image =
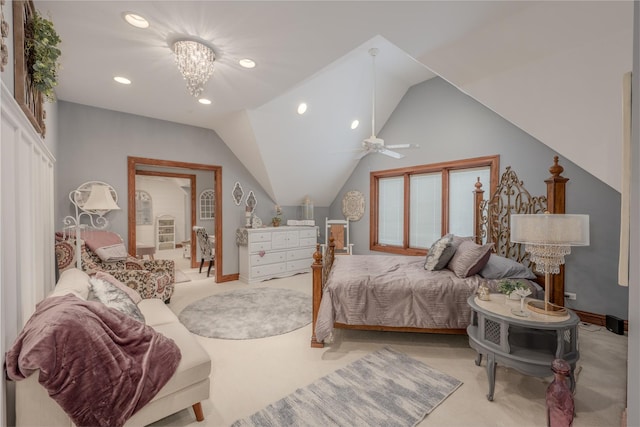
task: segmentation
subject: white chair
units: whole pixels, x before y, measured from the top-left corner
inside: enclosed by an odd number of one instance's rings
[[[335,254],[343,254],[352,255],[353,245],[350,241],[349,232],[349,220],[331,220],[328,218],[325,219],[325,231],[326,245],[328,245],[332,236],[335,244]],[[324,247],[323,250],[327,250]]]

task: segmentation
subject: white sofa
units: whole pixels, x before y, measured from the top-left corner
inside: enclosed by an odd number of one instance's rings
[[[192,406],[197,420],[203,421],[201,402],[209,398],[211,361],[209,356],[193,336],[179,321],[177,317],[162,300],[153,298],[140,301],[138,305],[145,318],[145,323],[151,326],[158,332],[172,339],[180,349],[182,357],[175,373],[165,385],[151,401],[128,420],[125,426],[144,426],[186,408]],[[17,426],[70,426],[74,425],[67,415],[38,382],[38,371],[24,380],[16,382],[16,416]],[[70,269],[63,272],[54,291],[48,296],[59,296],[72,293],[84,299],[89,298],[89,275],[77,269]]]

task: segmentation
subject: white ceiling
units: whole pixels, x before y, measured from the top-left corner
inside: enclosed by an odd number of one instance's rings
[[[607,150],[608,163],[589,158],[582,146],[593,132],[590,124],[612,141],[619,136],[620,109],[618,88],[611,96],[611,85],[631,64],[632,2],[422,1],[401,2],[385,1],[230,1],[35,1],[39,11],[51,17],[63,41],[57,96],[62,100],[212,129],[218,134],[279,205],[297,205],[308,193],[318,206],[329,206],[357,163],[352,152],[371,131],[371,58],[367,52],[370,47],[378,47],[377,70],[376,132],[380,130],[407,90],[413,85],[438,74],[618,190],[620,153],[617,142]],[[217,54],[216,69],[202,96],[213,100],[213,104],[205,107],[189,94],[172,58],[171,42],[184,37],[197,37],[211,45]],[[146,17],[152,25],[146,30],[130,27],[121,17],[128,10]],[[258,62],[254,70],[242,69],[236,61],[247,56]],[[559,126],[558,116],[547,104],[572,112]],[[591,100],[579,95],[589,89],[602,107],[584,107]],[[125,87],[112,81],[113,75],[126,75],[134,84]],[[565,91],[554,89],[570,76],[579,83]],[[301,100],[310,106],[304,117],[294,113]],[[330,181],[314,179],[294,180],[293,176],[331,176]],[[573,140],[567,129],[583,128],[578,141]],[[530,111],[542,108],[550,117],[537,118]],[[357,117],[361,126],[353,132],[348,126]]]

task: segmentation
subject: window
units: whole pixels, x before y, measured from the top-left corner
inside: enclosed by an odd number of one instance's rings
[[[213,220],[215,216],[215,194],[213,189],[208,189],[202,191],[199,198],[200,200],[200,220]]]
[[[152,225],[152,199],[149,193],[143,190],[135,190],[136,214],[136,225]]]
[[[371,173],[371,197],[372,201],[371,216],[371,250],[382,251],[410,255],[422,255],[441,236],[448,233],[464,236],[474,235],[474,216],[474,185],[479,177],[485,190],[497,188],[499,165],[499,155],[479,158],[375,172]]]

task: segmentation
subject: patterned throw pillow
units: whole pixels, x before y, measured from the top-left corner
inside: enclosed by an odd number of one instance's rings
[[[452,244],[453,240],[453,234],[447,234],[434,242],[428,252],[424,265],[424,269],[429,271],[440,270],[446,266],[454,254],[455,252],[455,248]]]
[[[143,323],[146,322],[143,315],[138,307],[125,292],[108,282],[104,280],[93,277],[89,281],[94,295],[100,302],[111,308],[113,308]]]
[[[483,245],[479,245],[469,240],[466,240],[461,242],[451,260],[447,266],[447,268],[455,273],[459,278],[465,278],[476,274],[485,266],[489,259],[493,245],[493,243]]]

